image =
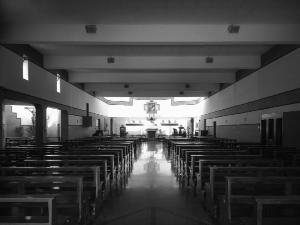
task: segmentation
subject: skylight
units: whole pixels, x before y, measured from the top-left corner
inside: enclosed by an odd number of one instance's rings
[[[105,97],[105,99],[112,101],[126,101],[126,102],[130,101],[130,97]]]
[[[174,101],[194,101],[199,99],[201,97],[174,97]]]

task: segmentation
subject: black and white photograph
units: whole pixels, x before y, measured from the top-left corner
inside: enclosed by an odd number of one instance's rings
[[[300,225],[300,0],[0,0],[0,225]]]

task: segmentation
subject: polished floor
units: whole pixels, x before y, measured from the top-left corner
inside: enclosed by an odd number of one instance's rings
[[[96,224],[119,225],[133,225],[137,224],[144,225],[192,225],[213,224],[209,217],[202,207],[199,201],[190,194],[185,193],[181,190],[171,169],[171,165],[166,156],[166,150],[160,142],[150,141],[141,145],[140,149],[140,153],[137,160],[134,164],[134,167],[125,190],[119,196],[115,197],[105,205],[103,212],[99,217]]]

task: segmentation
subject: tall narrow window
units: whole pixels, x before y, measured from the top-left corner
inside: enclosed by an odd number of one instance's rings
[[[25,80],[29,80],[29,70],[28,66],[29,66],[28,58],[25,56],[23,56],[23,79]]]
[[[57,93],[60,93],[61,91],[61,79],[59,74],[57,74],[57,78],[56,87]]]

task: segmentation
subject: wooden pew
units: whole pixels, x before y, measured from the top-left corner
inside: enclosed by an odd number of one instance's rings
[[[208,143],[200,142],[189,142],[191,143],[186,143],[174,144],[173,148],[171,152],[171,158],[172,162],[176,163],[178,159],[179,156],[179,159],[182,155],[181,153],[182,149],[218,149],[225,149],[221,147],[221,146]]]
[[[254,159],[258,159],[262,156],[258,155],[251,155],[241,154],[243,155],[235,154],[230,154],[232,153],[225,154],[219,153],[219,152],[215,154],[212,152],[209,154],[201,154],[191,155],[191,161],[192,165],[185,168],[189,169],[194,166],[195,162],[199,161],[199,160],[218,159],[227,159],[231,160],[234,159],[247,160]],[[188,175],[186,170],[186,175],[185,172],[182,172],[182,173],[184,177],[184,181],[188,181],[190,179],[190,175],[189,173]]]
[[[126,160],[126,156],[124,154],[124,149],[117,149],[119,148],[112,149],[108,148],[102,149],[92,149],[94,148],[82,149],[77,150],[64,150],[59,152],[60,155],[108,155],[113,154],[114,156],[114,166],[116,170],[116,176],[115,174],[117,189],[119,186],[123,186],[125,181],[129,175],[130,170],[129,169],[128,163],[130,163]],[[48,157],[47,155],[44,157]]]
[[[125,183],[126,178],[129,174],[130,170],[129,171],[128,161],[126,162],[122,156],[128,157],[125,154],[124,149],[120,149],[112,147],[116,149],[111,149],[107,147],[104,149],[99,149],[99,146],[93,146],[93,148],[83,149],[78,150],[72,149],[71,150],[65,149],[56,149],[55,151],[47,145],[48,148],[43,148],[41,149],[37,148],[31,149],[33,147],[29,146],[18,147],[14,152],[12,157],[9,157],[11,153],[11,149],[4,151],[5,155],[4,159],[9,162],[13,160],[16,162],[21,161],[21,162],[25,159],[53,159],[50,155],[83,155],[79,159],[88,158],[84,155],[90,154],[96,155],[105,155],[114,154],[114,163],[113,167],[117,169],[112,173],[111,173],[114,178],[113,180],[115,184],[119,187],[121,182]],[[126,174],[123,175],[124,171]],[[10,164],[5,163],[8,165]],[[53,157],[59,157],[55,156]]]
[[[76,177],[81,176],[83,179],[83,192],[89,192],[91,199],[88,201],[91,202],[89,207],[91,212],[90,215],[94,215],[96,211],[99,211],[103,204],[104,196],[104,182],[99,179],[101,179],[100,174],[100,167],[93,166],[95,167],[0,167],[0,177],[7,176],[61,176]]]
[[[5,140],[5,147],[12,146],[17,146],[21,144],[33,144],[35,143],[35,139],[31,138],[19,137],[6,137]]]
[[[63,224],[68,221],[74,224],[85,224],[84,217],[86,212],[82,201],[86,198],[83,194],[83,177],[74,177],[40,176],[7,176],[5,177],[0,177],[0,191],[1,195],[24,194],[54,194],[56,197],[57,218],[58,224]]]
[[[256,212],[256,225],[261,225],[265,224],[265,220],[267,219],[268,224],[271,224],[276,225],[281,223],[282,224],[299,224],[300,222],[300,217],[299,215],[292,218],[289,214],[288,217],[281,217],[277,214],[273,217],[271,221],[268,221],[271,218],[264,218],[263,214],[263,210],[265,206],[269,206],[280,205],[280,206],[293,205],[293,206],[297,205],[299,207],[296,209],[298,213],[299,212],[300,204],[300,197],[299,195],[295,196],[291,195],[293,196],[256,196],[255,198],[257,211]]]
[[[197,155],[199,155],[200,159],[203,155],[251,155],[246,151],[241,151],[222,149],[218,150],[220,149],[201,150],[203,149],[199,150],[193,149],[195,150],[188,150],[184,151],[184,157],[181,158],[180,163],[180,170],[184,172],[184,175],[188,175],[189,177],[189,170],[195,165],[195,161],[198,161]]]
[[[267,176],[300,176],[300,167],[250,167],[210,167],[210,178],[208,183],[205,183],[205,204],[208,209],[212,213],[216,216],[218,212],[218,204],[217,204],[220,199],[218,199],[220,195],[224,195],[226,190],[226,177],[228,176],[235,177],[233,176],[240,177],[245,177],[258,176],[262,177]]]
[[[54,195],[0,195],[0,225],[57,225],[57,221],[56,200]],[[40,208],[39,212],[37,212],[36,208]]]
[[[176,170],[178,173],[178,170],[181,170],[182,162],[182,160],[185,161],[185,152],[188,151],[221,151],[225,149],[221,149],[223,148],[213,146],[213,149],[212,146],[199,145],[195,145],[191,147],[193,148],[179,148],[176,150],[175,151],[173,159],[172,158],[171,162],[173,166]]]
[[[83,160],[81,161],[88,160],[97,160],[101,161],[102,160],[106,160],[107,162],[107,170],[109,171],[111,178],[112,185],[115,185],[117,181],[117,177],[116,174],[117,172],[114,161],[114,155],[110,154],[111,155],[101,154],[99,155],[44,155],[43,158],[45,160],[62,160],[68,162],[68,161],[79,160]]]
[[[201,154],[199,153],[203,152],[203,154],[207,154],[211,153],[212,154],[215,152],[224,152],[224,154],[230,153],[234,154],[240,152],[233,149],[215,148],[197,147],[197,149],[195,145],[195,148],[190,149],[188,148],[183,148],[179,150],[178,155],[176,161],[176,166],[180,168],[180,170],[184,168],[184,165],[186,165],[186,162],[190,161],[190,155],[191,155],[194,153],[195,156],[197,153]],[[241,151],[240,155],[241,154],[245,153],[247,151]]]
[[[191,166],[191,182],[195,191],[196,191],[196,194],[202,194],[202,190],[205,182],[209,182],[210,174],[209,175],[210,172],[209,167],[213,166],[220,167],[220,166],[227,167],[231,166],[232,167],[257,166],[255,167],[280,167],[283,165],[281,161],[277,160],[257,159],[211,159],[203,160],[203,159],[198,161],[198,163],[195,163],[194,166]]]
[[[110,172],[107,165],[107,160],[62,160],[56,159],[58,160],[26,160],[25,159],[23,163],[16,164],[17,166],[34,167],[68,167],[72,166],[81,167],[99,166],[100,168],[100,180],[105,182],[104,183],[104,196],[105,200],[107,197],[111,192],[111,184],[112,184]],[[8,165],[11,166],[15,166],[14,164],[12,165]]]
[[[230,224],[235,222],[239,222],[240,218],[245,217],[252,218],[256,217],[255,213],[255,205],[258,204],[255,198],[260,199],[257,197],[262,196],[264,199],[267,196],[275,196],[279,197],[286,196],[296,195],[300,196],[300,176],[291,177],[273,176],[271,177],[267,176],[263,177],[259,176],[257,177],[226,177],[226,190],[224,200],[220,202],[221,214],[220,212],[222,224]],[[262,215],[260,214],[258,219],[260,222],[262,219]],[[258,211],[262,211],[259,208]],[[279,204],[281,202],[276,202]]]

